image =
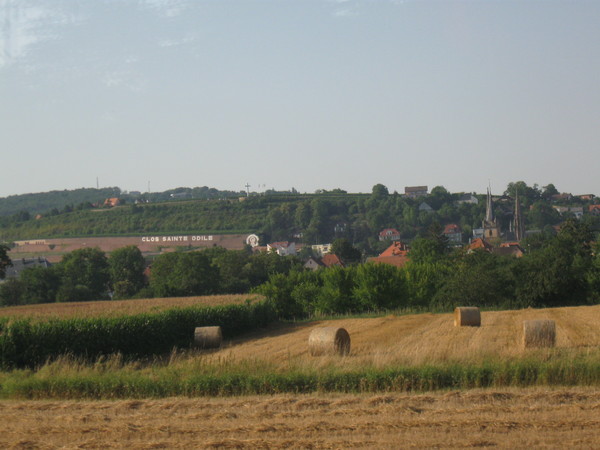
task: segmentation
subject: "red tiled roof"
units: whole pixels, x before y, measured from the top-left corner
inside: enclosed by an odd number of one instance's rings
[[[392,265],[398,267],[403,267],[409,259],[407,255],[401,255],[397,256],[382,256],[370,258],[369,257],[368,262],[371,262],[381,264],[385,264]]]
[[[342,262],[338,257],[338,256],[332,253],[328,253],[322,256],[321,262],[327,267],[338,266],[345,266]]]
[[[493,247],[490,243],[481,238],[476,238],[471,241],[471,242],[468,247],[471,250],[482,249],[490,251]]]
[[[408,252],[408,248],[406,244],[405,244],[400,241],[394,241],[386,250],[379,255],[379,257],[391,257],[406,256]]]
[[[449,234],[460,233],[461,231],[459,226],[455,224],[447,224],[444,229],[443,234]]]

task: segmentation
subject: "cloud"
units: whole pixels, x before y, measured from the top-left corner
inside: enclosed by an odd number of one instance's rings
[[[165,48],[184,45],[193,42],[195,39],[195,37],[191,35],[188,35],[180,39],[165,39],[159,40],[158,44],[161,48]]]
[[[147,84],[145,80],[132,71],[126,70],[119,70],[115,71],[106,72],[100,81],[108,88],[124,88],[136,93],[145,92]]]
[[[359,3],[355,0],[328,0],[335,5],[332,15],[337,18],[344,18],[358,16],[359,14]]]
[[[154,11],[162,16],[170,18],[178,16],[186,9],[187,5],[187,1],[183,0],[140,0],[139,5],[144,8],[147,8]]]
[[[25,58],[35,45],[45,41],[58,38],[60,27],[78,22],[83,18],[62,11],[54,5],[42,4],[33,5],[29,2],[17,0],[0,0],[0,23],[2,27],[0,31],[0,68],[5,67]]]

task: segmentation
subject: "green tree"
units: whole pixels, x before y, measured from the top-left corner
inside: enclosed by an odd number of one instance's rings
[[[15,278],[11,278],[6,281],[0,284],[0,306],[13,306],[22,304],[23,302],[24,287],[22,282]]]
[[[366,263],[368,264],[358,265],[355,271],[353,295],[360,306],[362,310],[378,311],[376,310],[396,308],[407,305],[408,296],[404,274],[401,270],[394,266],[383,264]]]
[[[20,274],[19,279],[23,285],[23,303],[48,303],[56,301],[57,294],[60,288],[61,283],[60,274],[55,266],[47,267],[35,266],[25,270]]]
[[[480,249],[471,253],[465,254],[452,265],[441,286],[433,297],[433,304],[438,307],[449,309],[459,306],[514,306],[514,278],[511,270],[514,258],[499,256]]]
[[[76,250],[65,255],[63,257],[57,268],[60,272],[61,276],[61,286],[57,295],[57,301],[83,301],[103,299],[107,298],[110,279],[108,261],[104,252],[97,248],[86,248]]]
[[[331,252],[338,256],[344,264],[348,265],[355,264],[360,262],[362,256],[360,251],[353,246],[348,240],[344,238],[334,240],[331,247]]]
[[[9,248],[8,246],[4,244],[0,244],[0,279],[4,278],[5,274],[6,268],[12,265],[12,263],[8,255]]]
[[[189,252],[187,253],[165,253],[156,258],[151,269],[150,285],[155,296],[160,297],[207,295],[215,293],[219,285],[219,269],[212,265],[210,259],[201,252]]]
[[[110,280],[117,298],[129,298],[143,288],[145,283],[144,272],[146,266],[144,258],[141,252],[137,246],[131,245],[112,251],[108,260],[109,266]]]

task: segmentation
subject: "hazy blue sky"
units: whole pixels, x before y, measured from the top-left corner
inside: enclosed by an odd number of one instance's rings
[[[494,192],[502,192],[510,181],[555,185],[561,192],[600,194],[600,1],[529,1],[323,0],[319,1],[53,0],[0,0],[0,144],[2,159],[0,197],[14,194],[97,186],[118,186],[126,190],[160,191],[180,186],[206,186],[234,190],[270,188],[307,192],[338,187],[353,192],[368,192],[380,182],[393,191],[412,185],[445,186],[448,190],[485,192],[489,180]]]

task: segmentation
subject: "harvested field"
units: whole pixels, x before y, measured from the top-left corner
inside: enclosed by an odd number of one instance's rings
[[[594,389],[573,388],[552,390],[531,389],[481,390],[416,395],[398,394],[356,395],[285,395],[253,397],[107,401],[0,401],[0,447],[20,449],[81,448],[382,448],[417,447],[442,448],[479,447],[512,447],[593,448],[598,446],[597,438],[600,433],[600,392]]]
[[[290,365],[319,367],[328,364],[342,365],[346,367],[383,367],[395,364],[415,365],[432,362],[462,361],[475,362],[486,358],[499,359],[522,356],[522,321],[533,319],[550,319],[556,322],[556,347],[558,351],[570,350],[583,351],[600,346],[600,306],[578,307],[481,312],[481,327],[454,327],[452,314],[421,314],[373,318],[345,319],[275,326],[267,332],[257,332],[239,339],[224,342],[222,350],[212,355],[217,358],[237,361],[250,358],[258,358],[286,368]],[[310,358],[308,354],[308,337],[313,328],[328,326],[345,328],[350,335],[352,346],[350,355],[344,358],[336,357]]]
[[[135,300],[103,301],[59,303],[51,303],[35,305],[28,305],[0,308],[0,317],[28,317],[40,319],[55,318],[111,317],[125,315],[157,312],[173,308],[195,306],[221,306],[233,304],[243,304],[247,299],[256,300],[262,297],[255,295],[217,295],[213,296],[206,296],[141,299]]]

